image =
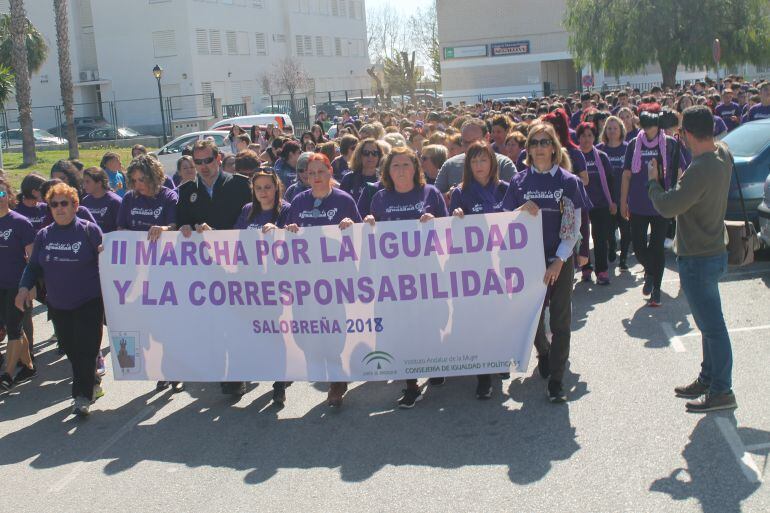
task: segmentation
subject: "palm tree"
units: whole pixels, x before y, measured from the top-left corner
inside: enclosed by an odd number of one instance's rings
[[[22,133],[23,166],[30,166],[36,164],[36,158],[31,110],[30,75],[27,41],[31,26],[26,16],[23,0],[10,0],[10,36],[12,49],[11,56],[11,62],[15,77],[16,101],[19,113],[19,121]]]
[[[13,91],[14,77],[10,68],[2,65],[0,65],[0,107],[2,109]],[[0,126],[0,168],[4,168],[2,145],[4,142],[1,135],[6,133],[8,126]]]
[[[66,129],[69,151],[69,157],[72,159],[79,158],[77,135],[74,123],[73,88],[69,47],[67,0],[53,0],[54,8],[57,37],[58,59],[61,93],[66,123]]]

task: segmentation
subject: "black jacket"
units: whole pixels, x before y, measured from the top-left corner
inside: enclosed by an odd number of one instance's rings
[[[221,172],[213,187],[213,200],[209,195],[200,177],[184,184],[178,190],[179,198],[177,210],[177,222],[179,226],[189,225],[194,228],[195,224],[205,223],[216,230],[232,229],[236,222],[244,205],[252,200],[248,177]]]

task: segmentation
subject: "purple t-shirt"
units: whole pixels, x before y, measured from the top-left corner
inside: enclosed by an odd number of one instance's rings
[[[343,176],[340,182],[340,189],[346,192],[350,195],[357,201],[360,197],[362,191],[366,183],[373,183],[378,181],[379,179],[377,174],[370,176],[365,176],[361,173],[349,172]]]
[[[360,216],[363,218],[370,214],[371,201],[376,193],[383,189],[382,182],[378,181],[373,183],[368,183],[365,185],[357,202],[357,206]]]
[[[355,222],[362,222],[354,200],[349,194],[334,187],[330,194],[318,203],[312,194],[312,190],[307,190],[297,195],[288,210],[285,221],[285,225],[296,224],[301,227],[307,227],[331,225],[338,225],[344,218],[349,218]]]
[[[624,141],[621,145],[613,148],[608,146],[603,143],[597,145],[597,149],[604,152],[607,155],[612,167],[612,182],[611,193],[613,200],[616,204],[619,204],[620,196],[620,190],[622,182],[622,175],[624,170],[625,156],[627,149],[628,143]]]
[[[750,108],[747,115],[747,121],[753,121],[762,119],[766,119],[770,118],[770,106],[763,106],[761,103]]]
[[[281,200],[281,208],[276,218],[273,211],[263,211],[256,215],[253,219],[249,220],[252,210],[252,203],[250,202],[244,206],[234,226],[234,229],[245,230],[254,230],[261,229],[266,223],[274,223],[278,228],[283,228],[285,224],[285,219],[290,205],[287,201]]]
[[[101,295],[98,264],[98,248],[102,242],[102,233],[97,224],[77,218],[70,224],[64,227],[54,223],[43,228],[35,238],[30,262],[39,265],[42,269],[47,291],[47,302],[56,309],[72,310]]]
[[[176,223],[176,211],[178,200],[177,193],[163,186],[156,196],[150,197],[141,195],[132,190],[126,193],[120,207],[118,217],[118,228],[134,231],[148,231],[151,226],[165,226]]]
[[[539,173],[528,168],[514,176],[503,200],[503,210],[512,211],[530,200],[537,204],[540,209],[543,225],[543,238],[546,261],[551,261],[555,256],[561,239],[559,235],[562,215],[561,198],[567,198],[572,201],[576,209],[585,209],[586,205],[584,197],[581,191],[581,183],[578,177],[560,168],[557,169],[553,176],[549,173]]]
[[[450,199],[450,206],[449,211],[453,213],[456,208],[461,208],[466,215],[502,212],[503,208],[502,201],[508,189],[509,185],[506,181],[500,181],[496,184],[490,181],[485,187],[474,180],[471,185],[467,190],[463,187],[458,187],[453,190]]]
[[[88,209],[81,204],[78,208],[76,212],[76,217],[93,223],[97,223],[94,218]],[[54,221],[51,211],[47,208],[46,216],[43,222],[43,226],[47,226],[55,222]]]
[[[582,110],[579,110],[572,114],[572,115],[570,119],[570,128],[572,129],[576,129],[580,123],[583,112]]]
[[[344,175],[349,171],[349,165],[347,160],[342,156],[337,156],[332,162],[333,175],[336,180],[341,180]]]
[[[636,136],[640,133],[640,129],[638,128],[634,128],[634,129],[628,132],[627,133],[626,138],[626,142],[629,142],[636,138]]]
[[[418,219],[425,213],[429,213],[437,217],[444,217],[448,215],[447,208],[442,195],[438,189],[431,185],[426,185],[422,187],[415,187],[407,193],[401,193],[384,189],[377,192],[372,199],[370,207],[370,214],[374,216],[377,221],[389,221]]]
[[[117,220],[122,198],[117,194],[108,190],[102,197],[96,198],[90,195],[86,195],[81,201],[81,205],[87,208],[94,218],[104,234],[117,230]]]
[[[567,150],[570,160],[572,164],[572,173],[576,175],[582,172],[587,170],[586,160],[582,152],[577,148],[568,148]]]
[[[649,149],[642,146],[641,169],[638,173],[632,173],[629,187],[628,198],[629,213],[647,216],[660,216],[648,196],[647,188],[648,176],[647,168],[649,163],[652,159],[661,157],[658,146]],[[631,169],[636,140],[632,140],[628,145],[625,158],[624,169]],[[671,136],[666,136],[667,163],[671,166],[674,154],[675,141]],[[665,183],[667,190],[671,181],[671,173],[677,173],[676,169],[668,169]],[[680,151],[680,169],[684,164],[685,160]],[[644,132],[640,132],[639,137],[646,137]]]
[[[48,209],[47,204],[43,202],[39,202],[33,207],[26,206],[23,202],[20,202],[14,210],[27,218],[32,223],[35,233],[45,226],[45,222],[48,215]]]
[[[593,208],[607,208],[609,205],[604,193],[599,172],[599,168],[595,160],[593,151],[588,153],[583,153],[587,166],[587,170],[589,177],[589,182],[586,191],[593,205]],[[606,153],[599,151],[598,153],[602,161],[606,175],[605,177],[609,188],[612,183],[612,166]]]
[[[715,115],[714,120],[714,128],[713,133],[714,137],[715,137],[723,133],[729,131],[726,122],[721,118]]]
[[[735,102],[730,102],[729,104],[721,103],[715,108],[715,114],[723,120],[728,130],[730,131],[739,126],[742,108]],[[731,118],[734,116],[740,119],[738,122],[734,122]]]
[[[284,198],[283,198],[286,202],[291,203],[296,195],[310,188],[309,186],[304,184],[301,180],[297,180],[297,181],[287,188],[284,194]]]
[[[31,222],[20,213],[10,210],[6,215],[0,218],[0,289],[13,289],[18,288],[20,279],[26,265],[25,247],[33,242],[35,235],[35,231]]]

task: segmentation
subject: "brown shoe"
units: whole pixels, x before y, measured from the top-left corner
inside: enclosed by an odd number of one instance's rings
[[[346,392],[348,387],[346,382],[332,382],[329,389],[327,401],[329,407],[338,408],[342,406],[343,397]]]

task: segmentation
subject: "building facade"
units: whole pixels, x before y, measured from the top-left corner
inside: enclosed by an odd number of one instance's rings
[[[224,104],[247,104],[255,112],[270,101],[265,95],[281,91],[263,91],[261,76],[275,73],[275,64],[287,57],[296,58],[311,79],[306,92],[370,88],[367,66],[365,1],[358,0],[69,0],[70,48],[75,89],[76,116],[102,115],[109,120],[113,116],[103,111],[109,102],[120,125],[142,128],[160,125],[157,83],[151,72],[156,64],[163,68],[162,91],[165,98],[211,93]],[[49,57],[42,69],[31,77],[34,127],[47,128],[56,124],[51,107],[61,104],[54,18],[51,2],[27,1],[25,5],[29,19],[44,34],[49,46]],[[206,112],[211,102],[179,99],[179,107]],[[8,0],[0,0],[0,12],[8,12]],[[10,113],[16,105],[9,101],[8,125],[14,122]]]
[[[443,92],[445,101],[476,101],[482,98],[536,96],[547,94],[565,94],[581,89],[582,85],[600,88],[604,85],[648,84],[662,81],[659,67],[653,64],[638,74],[618,77],[606,76],[601,70],[577,69],[568,48],[568,34],[562,24],[566,7],[566,0],[540,0],[533,2],[522,0],[476,0],[469,2],[458,0],[437,0],[438,27],[442,53],[441,62]],[[700,79],[706,76],[706,70],[688,70],[681,68],[676,76],[678,80]]]

